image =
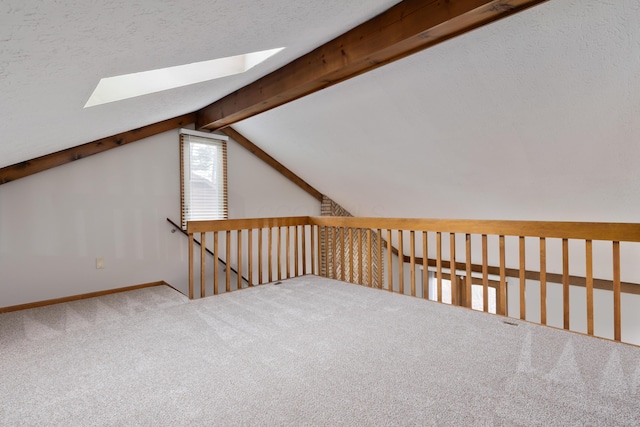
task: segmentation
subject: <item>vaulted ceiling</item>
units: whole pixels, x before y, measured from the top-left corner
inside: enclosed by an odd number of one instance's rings
[[[5,166],[194,111],[274,70],[387,9],[399,0],[322,0],[207,0],[162,1],[142,0],[61,1],[3,0],[0,4],[0,166]],[[84,105],[101,78],[214,59],[278,47],[287,48],[264,63],[243,74],[113,103],[84,109]]]
[[[638,221],[640,174],[636,165],[640,152],[640,4],[635,0],[554,0],[234,125],[239,131],[318,189],[359,215]],[[242,87],[394,5],[397,1],[252,1],[236,0],[165,2],[138,1],[44,2],[7,0],[0,3],[0,167],[194,111]],[[82,108],[100,78],[283,46],[286,50],[245,74],[86,109]]]

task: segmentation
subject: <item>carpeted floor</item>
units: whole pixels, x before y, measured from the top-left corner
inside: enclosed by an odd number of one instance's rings
[[[176,425],[264,426],[285,425],[640,425],[640,348],[600,340],[530,324],[489,315],[317,277],[308,276],[190,302],[169,287],[157,287],[37,309],[0,315],[0,425]]]

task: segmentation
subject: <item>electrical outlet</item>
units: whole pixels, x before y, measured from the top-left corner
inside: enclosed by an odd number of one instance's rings
[[[100,257],[96,258],[96,269],[104,269],[105,267],[104,263],[104,259],[103,257]]]

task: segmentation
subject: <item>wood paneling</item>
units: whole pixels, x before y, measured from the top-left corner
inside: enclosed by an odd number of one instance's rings
[[[196,119],[196,114],[192,113],[181,116],[101,139],[70,148],[5,167],[0,169],[0,185],[40,172],[75,161],[152,136],[158,134],[194,123]]]
[[[371,70],[492,22],[546,1],[542,0],[462,0],[440,1],[405,0],[379,15],[343,34],[273,72],[209,105],[197,112],[197,128],[219,129]]]

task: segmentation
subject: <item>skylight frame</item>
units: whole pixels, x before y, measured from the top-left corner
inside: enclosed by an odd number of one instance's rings
[[[285,48],[278,48],[187,64],[103,78],[99,82],[83,108],[87,108],[150,94],[243,73],[255,67],[278,53]]]

